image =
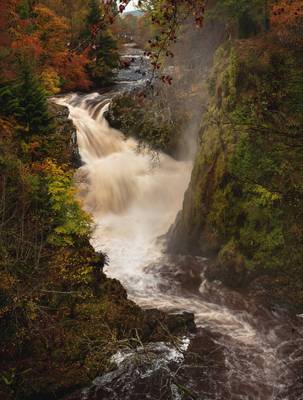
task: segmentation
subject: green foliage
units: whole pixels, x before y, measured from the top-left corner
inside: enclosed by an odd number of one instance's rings
[[[303,196],[303,176],[302,172],[303,158],[303,122],[301,110],[303,89],[302,82],[302,62],[301,55],[292,50],[286,51],[277,45],[276,39],[269,35],[265,41],[264,36],[234,44],[233,49],[226,45],[217,51],[213,73],[210,78],[210,99],[207,113],[204,117],[200,148],[195,164],[190,188],[187,195],[181,223],[189,232],[188,236],[200,250],[218,254],[218,264],[221,269],[223,278],[231,284],[231,276],[238,276],[239,286],[254,279],[274,292],[274,301],[291,302],[293,306],[298,302],[302,307],[303,291],[303,253],[302,249],[303,215],[301,207]]]
[[[239,38],[248,38],[255,35],[262,30],[267,30],[269,22],[268,19],[268,0],[219,0],[214,7],[208,12],[208,16],[212,18],[222,18],[229,21],[232,25],[235,24],[237,29],[237,34]]]
[[[102,16],[100,4],[101,3],[96,0],[90,0],[89,3],[89,12],[86,20],[87,26],[88,27],[90,27],[95,24],[99,23],[100,20]]]
[[[98,35],[95,45],[95,47],[92,51],[92,56],[90,57],[94,60],[90,62],[88,66],[89,76],[96,86],[101,86],[99,87],[107,86],[112,83],[117,73],[117,69],[119,65],[119,56],[118,49],[116,41],[110,32],[106,31],[101,31]]]
[[[37,133],[42,134],[46,133],[52,130],[52,119],[49,113],[48,108],[46,92],[34,72],[32,67],[27,60],[23,60],[20,65],[18,80],[19,80],[18,88],[18,92],[19,103],[22,110],[22,113],[19,118],[20,122],[25,126],[29,134]]]
[[[87,70],[90,78],[94,85],[98,87],[108,86],[112,83],[114,78],[115,78],[120,59],[118,51],[118,46],[117,41],[111,33],[107,24],[104,22],[100,28],[101,21],[104,21],[104,11],[99,1],[91,0],[89,4],[89,11],[87,15],[85,27],[82,33],[82,36],[86,41],[90,42],[88,54],[90,62],[88,63]]]
[[[75,197],[75,189],[73,185],[72,174],[64,172],[62,167],[58,166],[51,161],[48,161],[46,165],[46,181],[49,198],[50,209],[52,214],[52,218],[54,226],[53,231],[48,238],[49,242],[58,246],[62,246],[73,245],[75,242],[75,238],[86,237],[90,234],[90,224],[91,220],[81,208]]]
[[[12,116],[19,117],[22,111],[20,106],[19,99],[17,96],[16,83],[12,82],[0,82],[0,112],[2,116],[8,117]]]
[[[21,0],[18,5],[17,10],[18,14],[20,15],[21,19],[26,19],[30,18],[32,10],[31,5],[29,1],[30,0]]]
[[[172,154],[176,151],[181,132],[178,126],[181,125],[181,114],[172,116],[168,105],[154,99],[143,98],[135,93],[121,95],[113,101],[107,114],[107,118],[113,127],[120,130],[128,136],[137,138],[141,147],[148,146],[153,150],[166,152]]]

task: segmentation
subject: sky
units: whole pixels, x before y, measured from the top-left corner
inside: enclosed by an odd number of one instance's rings
[[[132,11],[136,9],[135,4],[136,6],[137,0],[131,0],[127,7],[126,6],[126,11]]]

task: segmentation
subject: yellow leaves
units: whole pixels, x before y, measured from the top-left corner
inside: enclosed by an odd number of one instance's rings
[[[2,290],[6,291],[11,289],[14,285],[16,281],[14,277],[9,273],[5,271],[1,271],[0,274],[0,290]]]
[[[51,68],[47,68],[42,72],[41,76],[41,80],[44,87],[48,93],[53,94],[58,94],[60,91],[60,78],[59,76],[55,70]]]
[[[26,304],[26,314],[29,320],[33,321],[37,318],[38,314],[38,312],[37,305],[32,301],[28,301]]]
[[[57,52],[65,49],[68,30],[68,26],[66,20],[62,17],[57,16],[54,12],[42,4],[38,4],[34,9],[35,14],[35,18],[34,22],[44,51],[48,56],[51,56]]]
[[[76,191],[73,185],[73,179],[72,172],[70,171],[65,172],[62,167],[57,165],[52,160],[46,160],[46,169],[48,191],[51,210],[53,211],[55,224],[53,231],[49,236],[48,241],[53,244],[59,246],[68,246],[73,244],[75,237],[87,237],[90,233],[90,227],[91,219],[81,208],[76,198]]]
[[[259,185],[256,185],[254,188],[254,192],[258,194],[259,196],[259,200],[260,204],[265,206],[273,203],[280,200],[281,199],[281,195],[271,192],[265,188]]]
[[[86,254],[85,248],[81,248],[80,251],[70,246],[71,247],[61,247],[56,253],[51,261],[53,277],[59,282],[63,282],[68,283],[68,285],[88,284],[91,278],[91,273],[92,269],[89,263],[89,261],[91,254]]]

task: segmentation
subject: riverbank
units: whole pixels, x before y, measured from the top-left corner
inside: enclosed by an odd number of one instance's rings
[[[88,163],[79,169],[81,197],[85,208],[91,211],[96,225],[92,242],[95,249],[106,249],[112,262],[105,270],[108,275],[122,282],[132,300],[144,308],[155,308],[168,312],[186,311],[195,315],[198,331],[194,337],[189,337],[189,347],[182,352],[178,362],[167,363],[167,349],[147,348],[152,361],[155,356],[165,365],[165,375],[171,384],[153,388],[159,372],[158,364],[148,363],[142,353],[142,346],[129,352],[113,372],[100,376],[86,392],[92,400],[104,395],[135,400],[139,389],[141,398],[162,389],[172,400],[176,389],[179,396],[199,398],[201,391],[211,398],[241,396],[248,392],[261,399],[270,399],[276,393],[287,398],[294,390],[297,394],[302,388],[294,369],[301,365],[303,358],[297,350],[300,343],[303,328],[301,319],[293,319],[281,310],[269,311],[260,302],[241,291],[232,290],[215,281],[209,282],[206,278],[207,261],[198,257],[165,256],[165,234],[173,222],[182,203],[183,193],[189,183],[191,164],[174,160],[163,154],[159,154],[159,164],[152,169],[149,153],[137,152],[137,144],[134,139],[127,139],[119,132],[109,127],[103,115],[108,103],[97,94],[70,96],[62,100],[68,105],[71,117],[78,129],[79,146],[82,156]],[[180,372],[177,380],[176,371]]]
[[[1,319],[2,344],[0,368],[2,379],[0,387],[0,396],[6,399],[57,399],[89,384],[91,380],[113,368],[112,355],[126,348],[132,348],[153,341],[170,341],[172,337],[186,334],[194,329],[193,315],[171,315],[155,310],[143,310],[127,298],[126,291],[118,281],[107,277],[103,272],[96,269],[96,265],[101,262],[102,254],[97,254],[89,243],[90,230],[78,231],[85,220],[84,214],[77,214],[79,205],[69,194],[75,195],[74,191],[68,186],[79,163],[78,147],[73,124],[68,118],[67,108],[52,104],[50,109],[55,125],[53,133],[47,137],[50,145],[44,155],[48,165],[25,160],[23,165],[32,168],[32,179],[40,180],[45,186],[44,173],[50,174],[48,166],[52,168],[52,181],[44,195],[39,184],[35,192],[44,201],[39,205],[40,223],[44,223],[48,212],[52,221],[58,217],[56,213],[63,210],[64,214],[56,222],[61,228],[53,233],[48,231],[49,224],[40,235],[65,235],[45,238],[40,248],[41,260],[37,270],[30,272],[22,278],[23,282],[11,275],[6,277],[7,281],[2,280],[1,287],[2,301],[14,291],[14,285],[18,285],[18,294],[7,309]],[[28,244],[33,227],[29,225],[32,221],[27,213],[28,221],[23,229]],[[65,213],[73,213],[73,222],[77,222],[77,230],[64,222]],[[11,229],[20,222],[12,218],[10,224]],[[29,201],[34,198],[31,191]],[[19,196],[16,204],[22,200]],[[12,244],[10,250],[16,249]]]

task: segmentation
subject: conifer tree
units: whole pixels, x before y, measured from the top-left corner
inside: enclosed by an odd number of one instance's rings
[[[13,116],[16,117],[20,116],[22,111],[20,105],[19,100],[16,94],[16,87],[15,82],[8,82],[2,81],[4,82],[0,82],[0,114],[7,117]]]
[[[102,9],[99,2],[96,0],[90,0],[90,10],[87,17],[84,35],[87,39],[89,36],[93,43],[91,47],[89,57],[91,61],[88,67],[88,71],[91,79],[96,86],[105,86],[111,84],[115,76],[115,69],[117,69],[119,64],[119,57],[117,43],[109,31],[106,25],[100,27],[100,23],[102,19]],[[95,31],[96,26],[98,26],[98,32]]]
[[[107,31],[105,30],[99,33],[96,44],[96,48],[94,51],[95,58],[93,62],[89,65],[89,70],[92,81],[98,86],[106,86],[111,84],[116,74],[115,71],[119,64],[119,56],[116,42],[112,35]]]
[[[30,63],[25,60],[20,65],[19,76],[18,95],[21,108],[20,122],[25,125],[29,134],[37,134],[49,132],[52,128],[52,119],[48,111],[47,96],[43,87],[36,75]]]

